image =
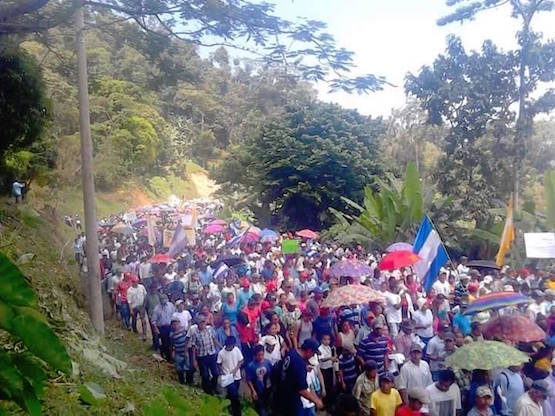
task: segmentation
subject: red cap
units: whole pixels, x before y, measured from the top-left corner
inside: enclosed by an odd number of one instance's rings
[[[250,285],[250,283],[248,279],[246,278],[242,278],[240,281],[240,286],[243,287],[249,287]]]

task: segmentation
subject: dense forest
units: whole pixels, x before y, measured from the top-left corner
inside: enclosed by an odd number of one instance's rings
[[[409,99],[406,107],[394,111],[388,119],[375,118],[320,101],[312,85],[278,63],[249,59],[226,48],[203,48],[151,33],[129,21],[118,21],[111,12],[97,12],[88,16],[87,43],[91,120],[97,188],[103,192],[125,188],[128,183],[137,183],[157,194],[158,188],[173,188],[178,195],[190,160],[206,168],[220,186],[219,197],[225,200],[231,214],[238,211],[264,225],[271,225],[282,229],[304,227],[329,230],[325,236],[342,241],[359,239],[378,249],[388,242],[357,223],[337,218],[337,209],[353,219],[357,211],[341,197],[362,204],[365,192],[380,192],[387,184],[400,193],[399,183],[409,163],[415,162],[422,189],[422,203],[440,229],[451,236],[447,242],[453,250],[491,254],[502,227],[502,212],[511,191],[516,149],[511,135],[516,119],[517,52],[500,50],[487,40],[480,51],[466,51],[458,38],[447,39],[445,52],[417,74],[407,74],[405,89]],[[80,152],[73,29],[62,25],[48,31],[48,36],[23,39],[4,48],[2,58],[24,72],[33,88],[25,99],[36,103],[35,117],[25,121],[25,137],[37,138],[5,148],[2,169],[6,185],[16,176],[55,189],[79,186]],[[530,225],[540,230],[545,217],[530,219],[547,208],[543,190],[543,173],[553,166],[553,122],[544,116],[531,127],[520,167],[523,205]],[[537,62],[539,74],[546,79],[553,62]],[[383,205],[382,222],[395,221],[385,210],[401,210]],[[387,225],[403,236],[403,227],[394,223]],[[537,114],[548,114],[549,106],[542,108],[538,102]]]

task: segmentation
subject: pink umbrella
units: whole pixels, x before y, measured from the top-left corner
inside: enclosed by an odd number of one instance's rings
[[[318,238],[318,234],[315,232],[311,230],[307,229],[303,229],[303,230],[297,232],[296,234],[300,237],[313,240]]]
[[[206,234],[218,234],[222,232],[223,232],[225,227],[223,225],[219,225],[215,224],[213,225],[208,225],[204,228],[203,233]]]
[[[259,236],[257,233],[248,231],[242,238],[241,241],[249,243],[256,242],[259,240]]]
[[[227,224],[228,223],[224,220],[218,219],[214,219],[208,223],[208,226],[217,225],[226,226]]]

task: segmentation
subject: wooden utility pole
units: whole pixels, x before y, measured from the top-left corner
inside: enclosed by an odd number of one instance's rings
[[[75,14],[76,48],[78,71],[78,93],[80,126],[82,186],[83,190],[86,240],[86,252],[88,271],[87,279],[89,312],[93,326],[99,334],[104,335],[104,321],[100,277],[99,256],[95,207],[95,198],[94,175],[92,144],[90,126],[87,66],[84,30],[84,14],[83,5],[77,9]]]

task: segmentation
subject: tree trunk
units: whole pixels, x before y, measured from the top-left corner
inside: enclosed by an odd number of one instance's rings
[[[81,150],[81,167],[84,203],[86,242],[86,251],[88,271],[88,303],[90,316],[93,326],[99,334],[104,335],[104,324],[100,278],[100,269],[98,252],[97,224],[95,210],[95,196],[92,145],[90,127],[86,51],[84,35],[84,14],[83,7],[79,7],[75,14],[76,48],[78,71],[79,103]]]

